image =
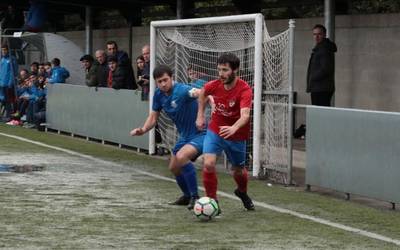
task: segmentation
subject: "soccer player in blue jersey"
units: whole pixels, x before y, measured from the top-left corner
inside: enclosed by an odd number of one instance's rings
[[[173,150],[173,154],[168,167],[175,176],[178,185],[184,194],[171,204],[176,205],[187,205],[187,209],[192,209],[198,197],[198,193],[196,171],[191,161],[196,159],[202,152],[203,142],[205,130],[198,130],[195,123],[196,121],[198,106],[197,98],[200,92],[200,90],[184,84],[173,82],[172,71],[167,65],[160,65],[155,68],[153,72],[153,77],[157,83],[157,88],[154,94],[152,110],[142,127],[133,129],[130,133],[133,136],[137,136],[142,135],[154,127],[161,111],[164,110],[168,116],[172,119],[176,126],[179,134],[179,138]]]

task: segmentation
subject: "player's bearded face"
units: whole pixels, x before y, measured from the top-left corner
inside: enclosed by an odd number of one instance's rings
[[[219,75],[219,79],[223,82],[223,84],[229,85],[230,84],[235,80],[236,76],[235,72],[230,68],[229,64],[219,64],[217,68],[218,70]]]

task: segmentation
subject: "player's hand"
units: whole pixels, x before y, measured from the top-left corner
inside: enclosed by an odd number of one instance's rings
[[[133,136],[139,136],[144,134],[146,132],[141,128],[137,128],[133,129],[131,132],[130,130],[130,135]]]
[[[220,126],[220,128],[219,135],[225,139],[229,138],[231,136],[236,132],[236,128],[232,126]]]
[[[203,116],[198,116],[196,120],[196,126],[198,130],[204,130],[205,126],[205,117]]]

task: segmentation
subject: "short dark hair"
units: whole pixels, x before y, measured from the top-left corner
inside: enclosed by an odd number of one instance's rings
[[[60,59],[56,58],[55,58],[50,62],[56,66],[59,66],[60,64]]]
[[[36,65],[34,66],[39,67],[39,63],[37,62],[33,62],[29,65],[31,66]]]
[[[85,60],[91,62],[95,61],[94,60],[94,59],[91,55],[87,54],[83,56],[80,58],[80,61],[84,61]]]
[[[50,66],[51,68],[51,63],[50,62],[46,62],[45,61],[44,66]]]
[[[4,42],[1,46],[1,49],[5,48],[8,49],[8,45],[5,43]]]
[[[153,71],[153,78],[155,79],[161,77],[165,74],[166,74],[171,77],[172,77],[173,73],[171,68],[169,66],[165,65],[160,65],[156,67]]]
[[[140,55],[136,58],[136,62],[138,60],[140,60],[144,61],[144,57],[141,55]]]
[[[316,24],[313,28],[313,30],[316,29],[320,29],[325,35],[327,31],[324,25],[320,24]]]
[[[233,70],[235,70],[239,68],[240,64],[240,60],[235,54],[231,53],[225,53],[221,55],[220,55],[217,61],[218,64],[229,64],[230,68]]]
[[[108,56],[107,58],[107,62],[118,62],[118,60],[116,56]]]
[[[118,51],[118,46],[116,42],[112,40],[111,41],[107,41],[106,45],[115,45],[115,47]]]

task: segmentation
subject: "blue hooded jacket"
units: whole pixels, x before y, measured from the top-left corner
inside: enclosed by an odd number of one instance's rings
[[[69,71],[64,68],[65,67],[55,66],[57,67],[53,67],[51,72],[52,72],[51,76],[52,77],[48,78],[48,82],[52,84],[57,83],[65,83],[65,81],[70,75]]]
[[[6,54],[8,55],[3,56],[0,61],[0,87],[7,87],[9,88],[14,86],[15,82],[15,78],[17,77],[18,71],[18,65],[15,57],[13,56],[12,55],[10,60],[10,54]]]

